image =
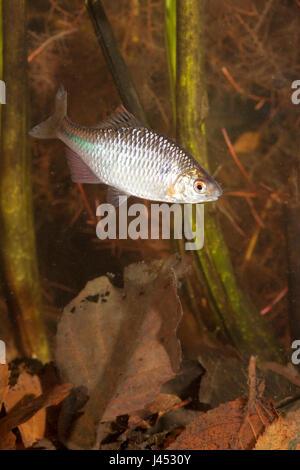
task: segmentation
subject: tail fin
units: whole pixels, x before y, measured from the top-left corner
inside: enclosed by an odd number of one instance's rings
[[[67,92],[62,86],[58,91],[56,97],[55,113],[45,121],[34,127],[33,127],[29,133],[32,136],[41,139],[46,139],[57,138],[57,132],[61,124],[67,113]]]

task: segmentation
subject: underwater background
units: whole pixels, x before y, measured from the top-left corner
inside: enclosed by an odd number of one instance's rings
[[[109,278],[114,287],[124,288],[124,269],[133,263],[165,262],[178,252],[190,267],[180,277],[178,289],[183,315],[177,331],[184,360],[195,361],[209,350],[219,356],[234,357],[247,362],[253,354],[260,362],[290,363],[292,341],[300,339],[299,294],[300,272],[300,217],[299,194],[300,105],[297,100],[295,80],[300,80],[300,3],[296,0],[235,0],[185,1],[166,0],[105,0],[101,2],[131,81],[118,74],[118,60],[111,49],[103,55],[103,37],[98,41],[92,0],[88,11],[83,0],[33,0],[7,3],[3,0],[1,30],[1,76],[6,84],[7,102],[2,108],[0,183],[1,239],[2,262],[0,293],[0,339],[5,340],[8,362],[33,357],[44,363],[55,358],[57,325],[64,309],[85,287],[88,282],[112,272]],[[56,92],[62,83],[68,92],[68,115],[75,123],[90,127],[102,121],[122,103],[129,85],[137,91],[136,109],[150,127],[173,138],[190,151],[221,185],[223,194],[219,201],[205,204],[205,245],[199,252],[187,252],[179,240],[99,240],[96,235],[96,207],[106,200],[106,189],[97,185],[78,185],[71,181],[63,143],[57,140],[38,141],[29,137],[28,130],[52,114]],[[174,305],[166,296],[164,310],[172,318]]]

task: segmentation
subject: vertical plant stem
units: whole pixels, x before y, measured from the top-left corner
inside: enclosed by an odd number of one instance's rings
[[[125,63],[104,10],[101,0],[86,0],[86,6],[90,17],[94,27],[95,33],[106,60],[123,103],[128,110],[144,122],[147,122],[146,116],[142,106],[137,92],[127,67]]]
[[[3,8],[2,4],[2,0],[0,0],[0,80],[3,80],[3,25],[2,12]],[[0,124],[1,124],[2,106],[1,102],[0,105]],[[0,126],[0,143],[1,141],[1,125]]]
[[[202,250],[195,252],[196,266],[201,272],[198,277],[205,279],[205,289],[209,292],[211,310],[215,313],[216,326],[223,331],[243,356],[249,358],[252,354],[258,355],[260,360],[275,360],[282,361],[283,357],[274,335],[267,324],[263,321],[255,307],[238,286],[228,250],[218,223],[213,205],[208,204],[205,209],[205,244]],[[205,127],[204,121],[208,111],[207,93],[205,83],[204,60],[204,0],[177,0],[177,16],[176,101],[176,129],[178,142],[191,152],[200,164],[205,168],[209,169],[209,162],[207,153]]]
[[[26,47],[26,0],[5,0],[2,5],[3,9],[3,73],[7,88],[7,96],[6,105],[2,106],[2,126],[0,179],[1,248],[5,281],[10,311],[17,325],[19,338],[23,354],[30,357],[36,357],[43,361],[48,361],[50,356],[47,341],[41,316],[41,299],[36,250],[32,202],[31,161],[28,146],[27,121],[27,85],[26,80],[27,70]]]
[[[177,126],[175,121],[176,117],[176,0],[165,0],[166,7],[165,10],[166,36],[166,43],[168,63],[171,96],[173,116],[174,125]]]

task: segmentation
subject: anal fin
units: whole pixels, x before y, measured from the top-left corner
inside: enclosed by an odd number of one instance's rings
[[[114,187],[109,186],[107,192],[107,202],[115,207],[118,207],[127,201],[127,200],[130,196],[130,194],[125,193]]]

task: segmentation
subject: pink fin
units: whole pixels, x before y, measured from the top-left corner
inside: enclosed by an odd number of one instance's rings
[[[68,147],[66,147],[66,153],[67,159],[71,174],[72,181],[76,183],[88,183],[93,184],[102,183],[99,179],[92,171],[82,160],[78,154]]]

